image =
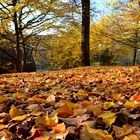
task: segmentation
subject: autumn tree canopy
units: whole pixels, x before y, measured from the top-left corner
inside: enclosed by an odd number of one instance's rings
[[[68,3],[55,1],[31,1],[27,0],[13,1],[6,1],[4,0],[0,2],[0,7],[1,7],[0,11],[1,15],[1,28],[0,26],[1,31],[0,34],[2,38],[10,42],[13,46],[16,52],[16,57],[15,62],[17,71],[22,71],[22,70],[27,62],[26,61],[26,52],[25,48],[28,43],[28,40],[30,37],[40,33],[43,31],[48,30],[48,28],[56,28],[58,27],[57,22],[58,24],[60,17],[62,21],[62,19],[70,17],[68,13],[73,9]],[[13,36],[8,36],[10,31],[12,35],[13,33]]]

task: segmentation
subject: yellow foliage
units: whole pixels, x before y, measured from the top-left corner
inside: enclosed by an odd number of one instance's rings
[[[21,10],[24,5],[24,4],[19,3],[17,4],[16,5],[14,8],[15,11],[17,11]]]
[[[69,68],[77,65],[78,62],[79,64],[80,55],[81,39],[80,29],[76,27],[72,26],[67,27],[65,28],[69,28],[67,32],[63,31],[62,31],[60,35],[53,38],[53,42],[50,42],[51,44],[50,50],[48,51],[47,58],[51,63],[52,61],[52,66],[54,67],[65,68]]]

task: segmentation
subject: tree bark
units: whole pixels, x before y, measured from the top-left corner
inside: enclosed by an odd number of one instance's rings
[[[82,6],[82,33],[81,48],[81,65],[84,66],[89,66],[90,64],[90,0],[81,0]]]
[[[14,12],[13,20],[15,29],[16,44],[16,70],[17,72],[21,72],[22,71],[22,67],[21,69],[22,65],[21,58],[20,43],[19,31],[17,17],[17,12]],[[17,2],[17,0],[13,0],[13,6],[16,6]]]
[[[137,48],[134,48],[133,60],[133,64],[131,65],[135,66],[136,64],[136,60],[137,52]]]
[[[131,65],[135,66],[136,64],[137,55],[137,51],[138,47],[136,48],[134,48],[133,60],[133,64]],[[136,32],[136,38],[138,38],[138,32]],[[138,2],[138,5],[140,9],[140,2]],[[140,22],[136,23],[139,24],[139,23]]]

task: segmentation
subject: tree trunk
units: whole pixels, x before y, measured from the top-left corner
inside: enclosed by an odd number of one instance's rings
[[[90,64],[90,0],[81,0],[82,4],[82,34],[81,49],[81,62],[82,66],[89,66]]]
[[[21,67],[22,65],[21,58],[20,43],[19,32],[18,25],[17,16],[17,12],[14,12],[14,16],[13,19],[15,30],[16,44],[16,70],[17,72],[21,72],[22,68]],[[17,2],[17,0],[13,0],[13,6],[16,6]]]
[[[133,61],[133,66],[137,65],[136,64],[136,60],[137,52],[137,48],[134,48]]]

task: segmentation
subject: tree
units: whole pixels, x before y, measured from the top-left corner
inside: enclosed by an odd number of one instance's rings
[[[101,33],[98,33],[102,36],[105,36],[110,39],[115,41],[117,43],[122,45],[120,46],[125,46],[130,47],[134,50],[133,57],[132,65],[135,65],[136,61],[136,56],[137,50],[140,48],[139,43],[140,45],[139,24],[139,12],[140,8],[138,6],[138,1],[130,3],[131,2],[126,1],[126,3],[123,3],[120,1],[116,2],[113,2],[112,5],[110,3],[109,6],[113,6],[113,13],[110,15],[103,18],[100,22],[101,23],[100,25],[102,26],[98,26],[99,30],[97,30]]]
[[[43,31],[47,30],[52,27],[56,27],[58,24],[58,20],[59,22],[61,17],[61,19],[65,18],[65,14],[69,12],[70,12],[70,7],[67,3],[55,0],[52,1],[48,0],[41,0],[43,1],[37,0],[34,1],[30,0],[9,0],[8,2],[4,0],[0,0],[0,13],[1,27],[0,36],[5,39],[9,41],[10,41],[14,48],[16,53],[16,57],[15,62],[17,72],[21,72],[24,68],[27,62],[27,58],[26,54],[27,50],[26,49],[26,45],[28,45],[30,37],[31,37],[40,33]],[[9,37],[9,30],[14,35],[10,36]]]
[[[129,26],[129,42],[130,42],[134,52],[133,55],[133,60],[132,65],[135,65],[136,64],[137,52],[137,51],[140,47],[140,32],[139,25],[140,17],[139,19],[140,5],[140,1],[138,0],[129,0],[125,2],[127,3],[123,5],[121,1],[120,0],[118,5],[117,3],[117,7],[119,4],[119,6],[118,10],[122,12],[123,10],[125,13],[125,15],[121,14],[121,15],[123,18],[126,17],[129,23],[129,21],[130,21],[129,25],[131,22],[131,29]]]
[[[90,39],[91,37],[90,42],[91,62],[92,65],[113,65],[122,64],[122,62],[120,60],[121,57],[128,59],[130,50],[126,45],[122,44],[121,43],[114,40],[109,36],[109,37],[105,34],[103,33],[109,33],[109,30],[107,30],[105,25],[109,25],[108,26],[113,28],[113,27],[114,25],[109,22],[109,20],[102,19],[102,20],[97,23],[92,23],[91,26]],[[110,32],[113,33],[112,29]]]
[[[81,45],[81,64],[84,66],[89,66],[90,64],[90,50],[89,52],[90,48],[90,39],[89,34],[90,36],[90,0],[81,0],[82,6],[82,38],[81,42],[82,40]]]
[[[44,37],[42,35],[43,40],[38,44],[43,44],[40,46],[44,46],[44,47],[47,51],[46,57],[42,57],[47,60],[46,61],[47,66],[51,68],[61,68],[65,69],[66,68],[70,68],[78,66],[80,66],[80,58],[81,36],[81,28],[79,24],[77,23],[70,24],[66,26],[64,31],[59,31],[61,32],[57,35],[52,35]]]
[[[81,6],[81,12],[82,10],[81,15],[82,19],[81,24],[81,65],[84,66],[89,66],[90,64],[90,0],[80,0]],[[77,1],[75,0],[73,0],[73,1],[78,8],[78,6]]]
[[[23,71],[22,70],[22,63],[21,58],[20,43],[20,31],[19,33],[20,30],[19,29],[17,15],[18,17],[16,9],[13,13],[13,21],[15,30],[15,34],[16,46],[16,70],[19,72]],[[18,1],[19,0],[12,0],[11,6],[12,5],[14,7],[17,5]]]

